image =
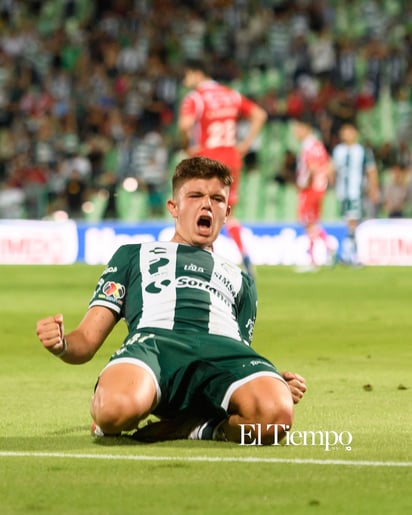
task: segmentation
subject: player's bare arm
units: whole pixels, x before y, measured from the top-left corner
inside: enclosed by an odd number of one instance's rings
[[[58,314],[54,316],[50,316],[38,321],[36,327],[36,334],[43,345],[49,352],[65,361],[66,363],[77,364],[85,363],[91,359],[103,343],[117,322],[115,314],[110,310],[104,307],[96,306],[88,310],[83,319],[75,330],[65,334],[62,314]]]
[[[378,169],[374,166],[367,169],[368,187],[368,194],[370,199],[374,204],[378,203],[380,199],[379,182]]]
[[[189,157],[196,155],[196,153],[200,151],[200,145],[190,145],[192,138],[192,131],[196,121],[194,117],[190,115],[181,115],[178,122],[178,127],[180,132],[181,142],[181,146]]]
[[[260,106],[256,105],[251,112],[249,119],[250,125],[249,130],[244,139],[237,144],[237,148],[240,153],[242,157],[246,155],[257,136],[258,135],[267,119],[267,115],[266,111],[262,108]]]
[[[328,179],[328,183],[331,187],[335,186],[336,182],[336,170],[334,164],[333,159],[330,159],[328,163],[327,174]]]

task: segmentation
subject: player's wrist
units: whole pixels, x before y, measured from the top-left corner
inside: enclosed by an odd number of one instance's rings
[[[62,344],[61,349],[57,352],[52,352],[52,353],[55,357],[60,358],[64,356],[67,352],[67,341],[65,337],[62,340]]]

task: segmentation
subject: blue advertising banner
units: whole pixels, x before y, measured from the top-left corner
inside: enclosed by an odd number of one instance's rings
[[[168,241],[172,238],[174,231],[173,223],[161,222],[134,223],[102,222],[94,224],[69,220],[64,221],[0,220],[0,264],[71,264],[77,262],[83,262],[89,264],[106,264],[117,248],[124,244],[151,241]],[[244,226],[242,235],[253,265],[290,265],[305,266],[310,264],[309,241],[302,227],[297,224],[248,224]],[[356,239],[360,264],[372,266],[412,266],[412,219],[378,219],[364,221],[356,230]],[[331,249],[341,255],[345,252],[346,236],[346,228],[344,224],[331,224],[323,226],[327,233],[326,245],[324,238],[317,238],[314,245],[315,260],[318,265],[328,264]],[[241,264],[241,257],[235,244],[223,229],[214,247],[215,251],[235,263]]]
[[[106,222],[94,225],[86,224],[78,224],[79,238],[79,248],[78,261],[94,264],[105,264],[120,245],[128,243],[137,243],[156,240],[165,241],[170,240],[173,234],[173,224],[161,223],[147,223],[131,224]],[[244,226],[243,237],[251,258],[252,263],[256,265],[304,265],[309,264],[308,241],[301,226],[296,224],[249,224]],[[236,263],[240,263],[241,257],[234,243],[223,230],[215,245],[215,251]],[[328,245],[337,250],[346,233],[345,225],[333,224],[324,227],[328,235]],[[323,240],[319,238],[316,250],[317,261],[319,265],[325,264],[327,257],[327,251]]]

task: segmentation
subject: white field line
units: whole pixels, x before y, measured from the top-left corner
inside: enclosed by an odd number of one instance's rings
[[[0,451],[0,457],[18,457],[51,458],[78,459],[132,461],[175,461],[198,462],[221,462],[250,463],[271,463],[294,464],[321,465],[331,465],[361,467],[412,467],[412,462],[388,461],[339,460],[329,459],[293,459],[254,457],[222,457],[200,456],[188,456],[184,457],[145,455],[125,455],[103,454],[77,454],[57,452]]]

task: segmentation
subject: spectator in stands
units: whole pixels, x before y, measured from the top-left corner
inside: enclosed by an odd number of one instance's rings
[[[14,173],[15,168],[11,165],[9,172],[4,180],[0,182],[0,219],[17,219],[26,217],[25,204],[25,193],[22,186],[22,182],[16,173]]]
[[[64,181],[64,192],[66,208],[70,217],[76,219],[83,218],[83,203],[87,200],[87,196],[91,183],[91,163],[87,156],[83,155],[80,151],[80,147],[76,145],[74,148],[66,147],[66,151],[60,162],[59,172]]]
[[[336,94],[331,98],[327,108],[329,114],[332,119],[331,136],[331,141],[336,141],[339,135],[340,128],[347,123],[355,123],[357,113],[356,102],[356,96],[352,90],[348,88],[337,90]]]
[[[71,173],[70,178],[66,182],[64,191],[66,200],[66,206],[68,214],[71,219],[81,219],[83,216],[82,206],[86,199],[87,185],[83,178],[80,172],[75,167]]]
[[[286,149],[284,157],[281,166],[280,170],[276,171],[274,178],[275,182],[277,182],[280,187],[284,187],[288,184],[296,185],[296,165],[297,167],[296,157],[295,153],[289,149]]]
[[[322,139],[330,148],[336,144],[339,127],[346,122],[362,122],[362,134],[376,145],[380,129],[373,123],[375,111],[380,108],[381,93],[389,88],[393,100],[395,129],[397,134],[396,147],[404,143],[411,152],[412,46],[406,23],[411,9],[405,2],[354,1],[350,2],[274,2],[246,0],[242,2],[163,2],[161,20],[152,2],[97,2],[86,0],[73,2],[9,0],[1,3],[0,23],[3,28],[0,38],[0,140],[4,131],[9,131],[24,149],[35,146],[37,125],[42,116],[50,116],[57,148],[49,148],[59,160],[59,147],[64,126],[60,121],[69,110],[74,113],[78,122],[74,130],[78,141],[90,142],[93,177],[102,177],[102,165],[107,148],[106,120],[111,110],[116,109],[132,118],[137,125],[150,125],[154,115],[160,119],[160,129],[173,151],[175,140],[173,118],[181,92],[178,87],[180,70],[186,55],[215,55],[218,79],[230,83],[234,78],[244,94],[266,95],[274,118],[279,119],[301,110],[316,107],[325,100],[322,76],[327,75],[335,88],[322,111],[318,112],[316,122],[322,122]],[[289,98],[287,93],[296,87],[303,96],[304,106],[296,94]],[[251,77],[250,69],[261,70],[257,77]],[[330,74],[336,56],[336,73]],[[22,124],[26,131],[22,140]],[[276,69],[276,81],[271,80]]]
[[[311,72],[318,78],[332,78],[334,72],[336,67],[336,54],[334,41],[331,33],[329,29],[324,26],[315,37],[314,36],[309,44],[309,53],[311,61]]]
[[[140,140],[137,149],[137,175],[148,195],[148,213],[150,217],[158,218],[164,216],[164,198],[166,191],[168,176],[168,150],[165,141],[160,130],[153,130],[144,134]]]
[[[356,87],[357,81],[357,76],[356,63],[357,59],[355,47],[353,40],[347,37],[337,40],[337,51],[335,75],[335,80],[338,87],[353,89]]]
[[[410,186],[410,177],[407,168],[402,164],[398,163],[393,165],[390,171],[390,175],[387,183],[383,185],[382,192],[382,205],[384,214],[390,218],[402,218],[405,214],[412,200]]]

